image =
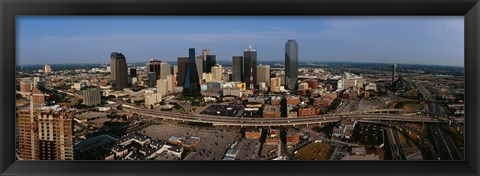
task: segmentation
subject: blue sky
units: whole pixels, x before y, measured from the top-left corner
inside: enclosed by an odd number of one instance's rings
[[[198,54],[204,49],[210,49],[212,53],[217,55],[217,60],[230,60],[233,55],[242,55],[244,50],[251,44],[257,51],[259,61],[284,60],[284,44],[289,39],[295,39],[299,45],[299,61],[342,61],[392,63],[463,66],[464,62],[464,16],[451,16],[389,17],[297,16],[246,16],[242,17],[222,16],[69,16],[19,16],[17,20],[17,64],[23,65],[36,64],[91,63],[107,63],[111,52],[115,51],[123,53],[129,62],[145,62],[152,58],[168,61],[176,61],[178,56],[188,56],[188,48],[195,47]]]

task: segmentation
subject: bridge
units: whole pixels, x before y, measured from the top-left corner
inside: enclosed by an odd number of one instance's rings
[[[228,126],[251,127],[261,127],[284,126],[311,125],[320,125],[326,123],[337,122],[344,118],[350,118],[355,120],[376,121],[401,122],[440,123],[447,123],[451,122],[451,119],[446,117],[436,117],[420,115],[406,111],[389,109],[376,111],[359,111],[343,113],[327,114],[313,116],[290,118],[250,118],[234,117],[216,116],[197,114],[183,114],[174,112],[153,110],[149,109],[127,108],[125,109],[130,109],[131,112],[137,114],[150,117],[185,122],[210,123],[216,126]],[[455,121],[463,123],[464,119],[463,118],[459,118]]]

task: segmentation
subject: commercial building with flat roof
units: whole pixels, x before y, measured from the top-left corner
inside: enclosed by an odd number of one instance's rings
[[[88,88],[90,89],[83,90],[83,104],[84,104],[88,106],[95,106],[100,104],[101,102],[101,89],[99,88]]]

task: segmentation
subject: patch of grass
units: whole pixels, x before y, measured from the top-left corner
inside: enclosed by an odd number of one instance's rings
[[[301,160],[329,160],[334,150],[334,147],[328,143],[318,142],[319,143],[314,143],[310,144],[303,148],[299,150],[295,156],[297,158]]]
[[[395,108],[400,108],[408,111],[412,111],[419,110],[423,108],[423,106],[420,102],[408,101],[400,101],[402,102],[398,102],[395,106]]]

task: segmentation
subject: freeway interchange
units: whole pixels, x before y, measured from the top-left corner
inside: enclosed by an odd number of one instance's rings
[[[401,114],[391,113],[375,113],[363,111],[357,111],[344,113],[326,114],[306,117],[286,118],[253,118],[231,117],[196,114],[183,114],[175,112],[154,110],[150,109],[134,108],[127,108],[132,112],[143,116],[147,116],[155,118],[166,119],[176,121],[188,122],[209,123],[213,124],[215,126],[229,126],[252,127],[261,127],[284,126],[309,125],[336,122],[344,118],[349,118],[357,120],[382,121],[416,122],[444,123],[448,123],[450,119],[446,117],[418,115],[414,113],[405,113]],[[463,119],[454,119],[458,122],[463,122]]]

